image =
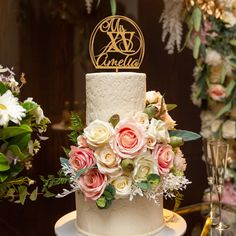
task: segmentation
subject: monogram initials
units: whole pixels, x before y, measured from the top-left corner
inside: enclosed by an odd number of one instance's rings
[[[112,16],[106,18],[99,23],[95,28],[91,36],[90,41],[90,55],[95,68],[116,69],[138,69],[142,61],[144,54],[144,41],[142,33],[136,24],[128,18],[123,16]],[[98,53],[95,53],[96,49],[94,44],[98,35],[104,37],[104,44],[100,50],[97,50]]]

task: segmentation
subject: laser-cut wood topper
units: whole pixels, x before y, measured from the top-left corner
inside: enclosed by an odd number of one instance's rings
[[[124,16],[114,15],[116,16],[110,16],[100,21],[94,29],[91,35],[89,45],[89,50],[91,59],[96,69],[114,69],[118,72],[118,69],[139,69],[143,59],[145,50],[145,46],[143,34],[137,24],[129,18]]]

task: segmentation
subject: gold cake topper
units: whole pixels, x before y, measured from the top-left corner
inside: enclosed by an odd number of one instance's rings
[[[91,59],[96,69],[116,69],[117,72],[119,68],[120,69],[139,69],[143,59],[144,55],[145,48],[144,39],[143,35],[140,29],[136,23],[127,17],[123,16],[116,15],[114,16],[110,16],[100,21],[94,29],[90,38],[89,49]]]

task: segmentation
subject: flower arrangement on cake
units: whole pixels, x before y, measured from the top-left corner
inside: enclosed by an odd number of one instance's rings
[[[34,183],[34,180],[26,176],[20,176],[20,174],[24,169],[29,170],[32,166],[31,161],[40,148],[40,141],[47,139],[42,135],[46,130],[49,123],[49,118],[45,117],[40,105],[34,102],[32,98],[28,98],[22,102],[19,99],[20,91],[21,87],[26,83],[26,81],[23,73],[20,78],[21,84],[16,81],[14,72],[11,69],[0,66],[0,200],[7,200],[19,203],[24,204],[26,197],[28,197],[32,200],[37,199],[37,187],[29,194],[28,187]]]
[[[226,179],[226,186],[231,185],[231,189],[236,189],[236,115],[236,98],[235,94],[236,84],[236,0],[230,0],[225,1],[219,0],[211,0],[209,1],[197,0],[173,1],[166,2],[166,10],[163,14],[164,25],[163,23],[164,36],[171,32],[170,28],[171,22],[178,18],[178,28],[174,26],[178,36],[176,42],[170,35],[167,49],[172,53],[176,44],[179,50],[182,33],[182,23],[185,22],[188,27],[188,31],[185,44],[193,50],[193,56],[196,61],[196,65],[194,69],[194,82],[192,86],[192,94],[191,98],[194,104],[201,108],[201,133],[204,138],[212,137],[226,139],[230,144],[230,159],[228,163],[228,173]],[[174,8],[172,13],[166,11],[176,3],[179,8]],[[167,16],[175,16],[179,16],[171,19],[168,19]],[[234,201],[236,204],[236,199],[234,196]],[[223,199],[229,199],[227,196]]]
[[[185,189],[190,182],[185,176],[184,172],[186,168],[186,161],[180,148],[185,141],[193,140],[199,138],[197,134],[187,131],[175,129],[176,123],[171,117],[168,112],[177,106],[172,104],[166,104],[162,95],[158,92],[154,91],[146,92],[146,107],[144,111],[136,113],[133,117],[122,119],[117,115],[112,116],[109,122],[99,120],[95,120],[83,129],[80,118],[75,114],[72,115],[72,128],[71,139],[76,143],[66,150],[68,158],[61,158],[62,170],[70,179],[70,183],[71,189],[64,189],[63,193],[57,195],[57,197],[62,197],[72,192],[81,191],[86,199],[95,201],[99,208],[108,208],[114,199],[123,198],[129,198],[131,201],[135,195],[144,196],[157,202],[158,204],[158,196],[162,195],[173,198],[177,196],[179,191]]]

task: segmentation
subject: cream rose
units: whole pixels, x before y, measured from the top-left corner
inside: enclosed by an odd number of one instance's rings
[[[207,49],[206,52],[206,56],[205,60],[206,64],[210,65],[211,66],[217,66],[221,64],[222,64],[222,58],[220,54],[216,51],[212,49]]]
[[[168,143],[170,142],[170,139],[166,123],[161,120],[159,120],[152,118],[147,132],[149,137],[155,137],[157,141],[157,142]]]
[[[94,169],[91,169],[83,175],[82,174],[78,180],[78,182],[80,189],[84,195],[86,199],[97,200],[102,194],[103,193],[107,183],[107,176],[101,173],[100,173],[98,169],[92,168]]]
[[[137,112],[134,116],[134,120],[139,123],[141,124],[146,128],[148,127],[149,123],[149,118],[147,114],[143,112]]]
[[[114,130],[110,123],[99,120],[96,120],[92,122],[84,129],[84,136],[86,137],[88,144],[95,148],[103,145],[107,143],[114,133]]]
[[[222,134],[223,138],[228,139],[235,139],[236,137],[236,122],[231,120],[228,120],[224,122],[222,126]]]
[[[146,93],[146,101],[147,103],[152,104],[157,103],[160,98],[160,93],[155,91],[149,91],[147,92]]]
[[[177,171],[182,172],[184,172],[186,169],[187,164],[186,163],[186,159],[182,157],[184,156],[181,150],[179,149],[181,148],[176,148],[175,153],[176,151],[176,154],[174,160],[174,165]]]
[[[134,158],[145,151],[146,139],[146,135],[144,127],[140,124],[136,122],[132,119],[124,119],[119,122],[115,128],[115,135],[113,139],[111,139],[110,144],[114,152],[120,156],[122,158]]]
[[[162,122],[163,120],[166,124],[168,129],[174,129],[174,128],[176,125],[176,123],[172,118],[167,111],[161,116]]]
[[[77,138],[77,143],[79,147],[84,147],[84,148],[88,147],[88,144],[86,138],[85,139],[84,135],[79,135]]]
[[[165,175],[170,172],[170,171],[173,167],[173,163],[174,161],[175,155],[173,151],[171,146],[167,144],[157,144],[155,148],[152,153],[153,158],[157,161],[157,166],[159,174],[160,175]]]
[[[151,134],[148,134],[146,145],[148,149],[152,149],[150,150],[154,149],[155,145],[156,145],[157,141],[155,136]]]
[[[236,23],[236,18],[234,14],[232,12],[228,11],[224,11],[222,18],[222,20],[226,23],[226,27],[233,27]]]
[[[222,101],[226,96],[226,90],[222,85],[218,84],[213,84],[209,86],[208,93],[211,98],[216,101]]]
[[[214,133],[216,133],[219,129],[223,122],[223,121],[219,119],[215,119],[217,120],[212,121],[211,126],[211,131]]]
[[[117,177],[112,179],[111,183],[115,188],[116,192],[116,196],[119,198],[120,197],[125,197],[129,196],[131,192],[132,180],[130,177],[126,176],[119,176]]]
[[[149,174],[158,174],[156,163],[156,162],[151,155],[151,153],[147,152],[148,153],[143,154],[136,159],[135,160],[134,162],[135,166],[133,174],[133,179],[138,182],[142,181],[146,181]]]
[[[97,149],[96,150],[94,154],[97,161],[97,165],[100,172],[109,176],[116,176],[120,174],[121,172],[121,165],[120,167],[121,158],[116,155],[108,144],[104,146]]]
[[[69,153],[69,162],[72,167],[75,171],[78,171],[82,169],[91,167],[96,164],[94,154],[92,150],[88,148],[80,148],[75,146],[71,146],[71,149]]]

